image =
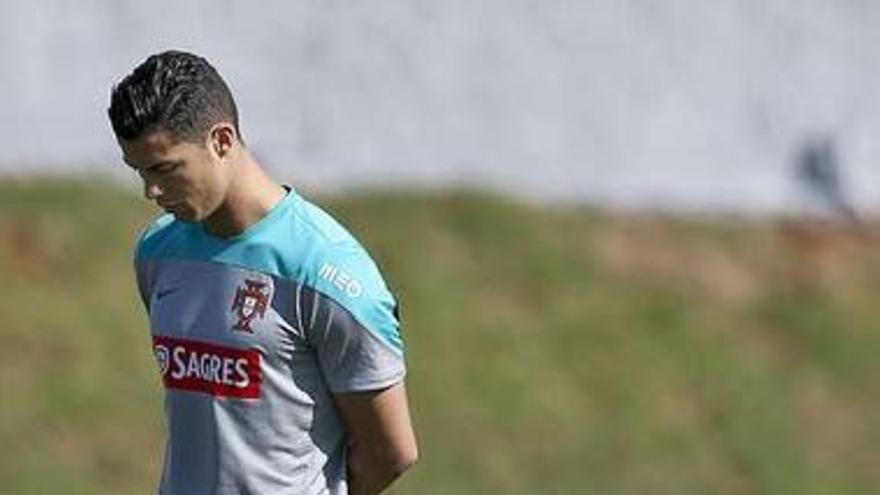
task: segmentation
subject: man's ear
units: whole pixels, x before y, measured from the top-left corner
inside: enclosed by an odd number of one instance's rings
[[[226,157],[234,145],[237,139],[236,131],[231,124],[221,122],[212,127],[208,135],[208,147],[217,158],[222,159]]]

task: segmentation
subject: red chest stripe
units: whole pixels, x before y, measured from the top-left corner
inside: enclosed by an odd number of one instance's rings
[[[153,348],[166,388],[197,391],[216,396],[244,398],[259,398],[261,378],[260,357],[259,351],[255,349],[236,349],[198,341],[178,339],[162,336],[153,336]]]

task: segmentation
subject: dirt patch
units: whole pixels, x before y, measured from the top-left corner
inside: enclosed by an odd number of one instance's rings
[[[672,284],[678,288],[727,304],[737,304],[748,300],[756,290],[758,285],[756,278],[745,261],[739,258],[727,248],[709,240],[696,238],[692,235],[678,237],[659,221],[629,219],[620,222],[598,239],[599,250],[606,264],[614,273],[630,278],[643,278],[652,279],[662,284]]]
[[[64,256],[63,250],[61,246],[54,245],[50,242],[35,228],[31,224],[16,220],[8,223],[0,223],[0,237],[4,250],[10,254],[8,258],[11,262],[12,268],[26,276],[35,277],[48,277],[57,272],[57,268],[61,266]]]
[[[780,245],[786,249],[791,257],[787,262],[786,278],[798,286],[817,287],[838,287],[847,285],[854,275],[852,268],[860,264],[854,262],[864,254],[880,245],[880,231],[868,225],[810,220],[780,222],[776,230],[776,236]]]

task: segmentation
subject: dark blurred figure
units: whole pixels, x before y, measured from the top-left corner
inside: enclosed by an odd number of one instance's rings
[[[850,223],[859,223],[858,217],[847,196],[842,183],[837,151],[833,140],[827,136],[807,141],[801,149],[796,160],[796,175],[798,179],[805,187],[808,193],[820,203],[822,208],[830,212],[833,216]]]
[[[812,200],[826,216],[820,218],[800,217],[784,220],[780,225],[780,235],[793,249],[798,261],[791,266],[787,277],[796,285],[806,287],[821,286],[835,274],[842,260],[848,257],[863,243],[871,239],[870,231],[864,225],[853,207],[846,193],[836,146],[832,138],[824,135],[806,141],[798,152],[794,165],[795,178]]]

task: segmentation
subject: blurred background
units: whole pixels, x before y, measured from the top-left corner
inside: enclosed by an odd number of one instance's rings
[[[159,377],[151,356],[147,324],[134,288],[131,251],[139,231],[157,212],[139,198],[139,179],[122,164],[106,115],[110,87],[150,54],[175,47],[206,56],[226,78],[238,101],[244,138],[271,173],[324,205],[356,233],[377,259],[402,304],[409,365],[408,381],[423,458],[391,493],[448,494],[874,494],[880,492],[880,278],[880,139],[880,3],[863,0],[739,0],[650,2],[597,0],[394,2],[153,0],[149,2],[0,0],[0,271],[0,338],[0,485],[4,494],[138,494],[151,492],[157,481],[164,438]]]

